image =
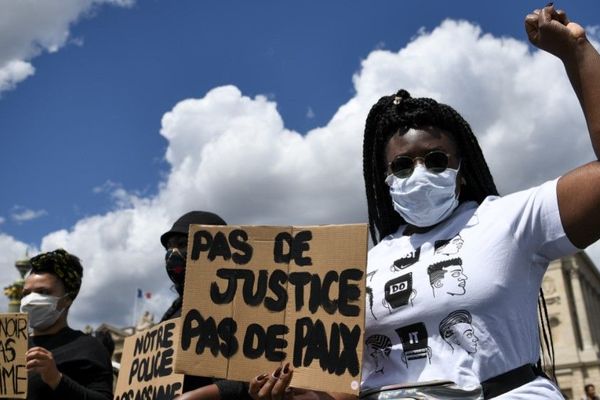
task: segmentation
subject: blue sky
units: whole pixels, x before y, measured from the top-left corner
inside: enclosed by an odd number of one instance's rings
[[[477,1],[315,1],[293,2],[114,0],[59,2],[51,9],[41,1],[27,10],[16,0],[1,4],[14,20],[0,19],[0,108],[0,176],[3,188],[0,198],[0,234],[9,250],[0,261],[10,268],[12,255],[22,253],[26,244],[34,252],[62,246],[82,256],[93,271],[103,269],[117,280],[113,257],[132,258],[125,263],[145,263],[160,276],[162,265],[158,236],[180,214],[191,208],[212,208],[233,223],[321,223],[366,221],[359,172],[360,149],[343,134],[350,129],[359,141],[368,101],[408,85],[416,94],[441,95],[443,100],[463,108],[475,127],[480,127],[482,144],[498,144],[503,131],[493,124],[496,106],[490,97],[508,95],[495,82],[510,82],[515,71],[549,71],[564,94],[567,112],[550,122],[560,142],[560,127],[584,126],[558,62],[524,47],[523,19],[528,12],[545,4],[535,1],[510,1],[499,4]],[[491,169],[505,194],[559,175],[580,162],[558,153],[548,170],[529,153],[509,171]],[[303,137],[308,133],[324,145],[311,147],[309,161],[294,158],[294,148],[277,135],[263,138],[258,127]],[[566,9],[571,19],[589,27],[600,26],[598,1],[571,1]],[[163,280],[147,278],[148,271],[136,266],[128,276],[145,289],[163,293],[154,309],[161,310],[171,295]],[[213,137],[258,135],[241,147],[223,144],[216,153],[221,163],[208,171],[206,146],[221,143]],[[15,60],[29,65],[20,76],[2,86],[2,69]],[[310,171],[322,159],[340,168],[339,173],[324,177]],[[573,153],[589,159],[584,130],[574,145]],[[492,167],[506,165],[507,155],[488,149]],[[256,122],[226,125],[239,112]],[[488,56],[486,37],[506,52]],[[291,151],[289,156],[267,162],[263,154]],[[469,21],[463,28],[441,25],[446,19]],[[338,121],[354,109],[351,128]],[[133,221],[145,212],[151,216],[147,226]],[[519,138],[500,143],[508,150],[518,147]],[[106,235],[95,223],[122,229]],[[407,62],[383,68],[389,56]],[[145,253],[129,243],[136,240],[150,247]],[[98,319],[84,317],[83,305],[77,321],[95,323]],[[537,130],[550,129],[534,118],[530,119]],[[460,30],[474,42],[451,37]],[[0,275],[0,284],[9,283],[14,275]],[[335,204],[353,198],[340,212]],[[204,120],[200,117],[204,106],[211,110]],[[328,197],[313,202],[316,192]],[[98,288],[107,288],[112,281],[108,278]],[[116,317],[113,322],[122,324],[125,317]],[[461,65],[455,57],[471,60]],[[282,162],[284,171],[272,168]],[[508,121],[503,129],[515,130]],[[253,180],[265,171],[264,180]],[[198,116],[193,122],[185,112]],[[223,123],[210,119],[218,114]],[[255,196],[273,191],[270,197]],[[565,110],[558,99],[556,109]],[[446,47],[434,47],[445,40]]]
[[[81,217],[105,212],[114,206],[104,192],[93,191],[110,182],[149,196],[156,192],[158,183],[168,167],[163,161],[166,142],[158,135],[161,115],[181,99],[201,96],[216,85],[235,84],[245,95],[265,94],[276,101],[287,127],[301,132],[325,124],[341,104],[353,95],[352,75],[369,52],[377,48],[397,50],[423,27],[430,30],[446,18],[465,19],[476,22],[488,33],[523,38],[522,16],[539,4],[528,0],[491,8],[488,2],[402,2],[398,1],[354,2],[341,1],[319,2],[165,1],[138,1],[129,8],[103,6],[74,22],[68,44],[56,53],[45,53],[33,60],[36,74],[18,85],[17,89],[3,93],[0,102],[0,127],[4,144],[0,150],[1,168],[6,194],[0,198],[0,215],[6,219],[1,229],[21,240],[36,245],[47,232],[72,226]],[[595,24],[589,19],[600,7],[590,2],[574,2],[569,10],[570,15],[587,24]],[[34,221],[17,221],[9,216],[27,210],[42,211]]]

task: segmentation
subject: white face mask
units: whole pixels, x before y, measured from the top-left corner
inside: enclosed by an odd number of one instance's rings
[[[33,292],[25,296],[21,301],[20,311],[24,313],[28,313],[29,317],[29,324],[32,329],[39,330],[43,330],[53,325],[58,319],[64,311],[66,309],[57,310],[57,302],[65,296],[60,297],[49,295],[44,295]]]
[[[413,173],[408,178],[399,178],[390,174],[385,181],[389,187],[394,208],[404,219],[407,223],[419,227],[428,227],[436,224],[447,218],[459,204],[456,194],[456,181],[458,170],[448,168],[440,173],[431,172],[420,163],[415,166]]]

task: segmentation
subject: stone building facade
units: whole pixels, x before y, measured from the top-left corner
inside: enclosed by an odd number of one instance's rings
[[[584,396],[584,385],[590,383],[600,389],[600,274],[588,256],[583,252],[579,252],[571,256],[552,262],[544,278],[542,287],[546,296],[547,307],[554,345],[556,368],[556,376],[561,389],[567,398],[579,400]]]

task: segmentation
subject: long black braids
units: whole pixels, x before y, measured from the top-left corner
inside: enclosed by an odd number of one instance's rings
[[[461,155],[461,172],[467,184],[461,188],[460,201],[473,200],[480,204],[487,196],[498,194],[495,184],[476,138],[467,122],[451,107],[428,98],[412,98],[406,90],[400,90],[395,95],[382,97],[371,109],[366,121],[363,145],[363,170],[366,188],[370,231],[373,242],[377,243],[384,237],[396,231],[405,221],[394,211],[388,188],[384,181],[386,173],[386,166],[384,158],[385,147],[390,138],[398,132],[402,133],[411,128],[419,128],[432,126],[447,131],[453,138]]]
[[[400,90],[394,95],[381,97],[371,109],[366,120],[363,143],[363,171],[366,190],[370,235],[375,245],[386,236],[395,233],[401,225],[407,222],[394,210],[388,187],[385,182],[387,167],[385,160],[385,148],[390,138],[397,133],[402,134],[412,128],[435,127],[448,132],[454,140],[460,153],[461,161],[461,174],[466,183],[461,187],[459,202],[473,200],[479,204],[488,196],[498,194],[494,181],[477,140],[469,125],[455,109],[429,98],[412,98],[406,90]],[[540,342],[542,352],[553,356],[553,346],[546,336],[546,331],[550,328],[546,315],[540,313],[542,331],[545,340]],[[540,309],[545,309],[544,294],[540,292],[538,303]],[[555,362],[551,356],[551,370]]]

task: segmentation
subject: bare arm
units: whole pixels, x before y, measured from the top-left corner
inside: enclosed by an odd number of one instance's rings
[[[560,58],[564,65],[570,81],[581,105],[594,151],[597,159],[568,173],[559,180],[557,190],[559,209],[563,226],[568,237],[577,247],[584,248],[600,238],[600,160],[600,99],[600,55],[587,39],[583,28],[579,25],[569,21],[564,12],[554,10],[553,6],[547,6],[528,15],[525,22],[526,31],[532,44]]]

